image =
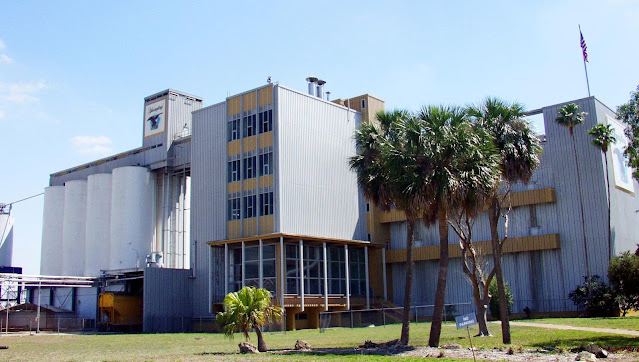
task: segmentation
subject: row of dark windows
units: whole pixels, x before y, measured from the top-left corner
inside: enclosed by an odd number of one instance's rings
[[[257,217],[259,212],[259,216],[272,215],[273,213],[273,192],[260,193],[258,201],[258,195],[250,195],[242,197],[235,197],[228,200],[227,220],[238,220],[241,218],[248,218]]]
[[[227,181],[230,182],[238,181],[241,179],[250,179],[255,177],[273,174],[273,155],[272,151],[258,156],[253,156],[245,157],[240,166],[240,160],[229,161],[227,168]],[[240,175],[240,170],[242,171]]]
[[[273,122],[272,119],[272,110],[266,110],[257,114],[248,115],[244,117],[234,119],[228,123],[227,130],[227,141],[231,141],[253,136],[259,132],[259,134],[272,131]]]

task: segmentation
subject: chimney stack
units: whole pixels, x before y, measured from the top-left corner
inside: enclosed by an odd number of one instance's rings
[[[305,79],[308,83],[308,94],[313,96],[316,94],[315,91],[315,85],[318,81],[319,80],[315,77],[311,76]]]
[[[321,99],[324,99],[324,85],[326,82],[318,79],[317,82],[317,97]]]

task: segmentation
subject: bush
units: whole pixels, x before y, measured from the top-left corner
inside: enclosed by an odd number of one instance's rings
[[[611,259],[608,269],[608,276],[611,284],[617,296],[617,301],[624,317],[629,310],[635,310],[639,309],[639,255],[637,255],[639,248],[635,254],[627,252]]]
[[[584,276],[584,285],[578,285],[576,289],[570,292],[568,296],[579,309],[585,311],[589,317],[609,317],[614,316],[617,309],[616,294],[614,290],[603,281],[599,275],[593,275],[589,281],[587,276]],[[590,285],[591,293],[590,299],[588,296],[588,291]]]
[[[490,313],[493,318],[500,319],[500,309],[498,289],[496,278],[493,278],[489,286],[489,293],[491,297],[489,304]],[[513,296],[508,284],[505,282],[504,284],[507,303],[508,305],[508,314],[510,315],[512,312],[512,306],[514,303]]]

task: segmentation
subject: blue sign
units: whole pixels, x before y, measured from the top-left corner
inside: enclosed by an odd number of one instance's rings
[[[463,315],[456,317],[455,318],[457,329],[459,329],[477,324],[476,316],[473,312],[469,314]]]

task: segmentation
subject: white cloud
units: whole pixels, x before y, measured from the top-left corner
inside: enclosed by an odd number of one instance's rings
[[[9,64],[14,63],[14,59],[11,58],[5,54],[0,54],[0,64]]]
[[[112,143],[113,143],[111,139],[105,136],[76,136],[71,138],[71,142],[75,148],[77,152],[85,154],[105,155],[113,152],[111,147]]]
[[[13,103],[38,102],[39,100],[36,94],[47,87],[44,81],[41,80],[36,82],[26,82],[10,83],[0,82],[0,101],[5,101]]]
[[[5,49],[6,47],[6,46],[2,39],[0,37],[0,50]]]

